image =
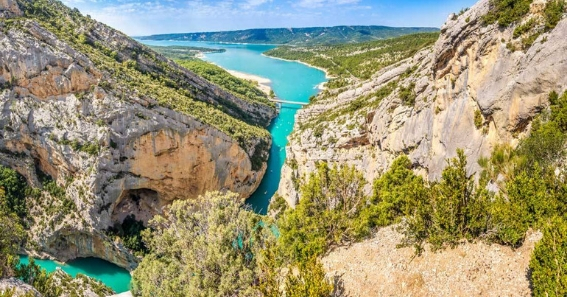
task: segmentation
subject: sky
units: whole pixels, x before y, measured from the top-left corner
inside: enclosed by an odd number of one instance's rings
[[[177,33],[223,31],[257,28],[279,28],[348,25],[379,25],[403,27],[440,27],[451,13],[472,6],[477,0],[275,0],[62,0],[66,5],[77,8],[82,12],[131,36],[138,36],[165,33]]]

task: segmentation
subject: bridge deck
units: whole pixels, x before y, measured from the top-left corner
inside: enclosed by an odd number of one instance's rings
[[[275,99],[270,99],[270,101],[278,103],[290,104],[301,105],[303,106],[308,104],[309,103],[302,102],[290,101]]]

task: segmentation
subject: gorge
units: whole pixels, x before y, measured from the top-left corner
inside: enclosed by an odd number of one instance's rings
[[[0,0],[0,289],[0,294],[22,296],[21,289],[35,296],[102,296],[131,289],[133,296],[353,296],[382,295],[451,296],[488,295],[539,296],[567,294],[563,271],[567,271],[567,240],[566,199],[567,113],[567,4],[564,0],[481,0],[468,9],[450,15],[439,31],[357,43],[327,44],[311,43],[283,46],[199,42],[145,38],[133,39],[55,0]],[[278,99],[308,103],[304,108],[275,104],[271,93],[259,90],[253,82],[235,78],[222,68],[267,78]],[[111,288],[84,276],[73,277],[77,271],[99,279]],[[33,265],[26,265],[31,257],[45,259]],[[155,46],[172,46],[164,52]]]

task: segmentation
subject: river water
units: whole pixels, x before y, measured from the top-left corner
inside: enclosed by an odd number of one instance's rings
[[[271,86],[277,97],[285,101],[308,102],[309,97],[318,93],[318,85],[326,81],[324,72],[297,62],[292,62],[269,58],[261,54],[266,51],[276,46],[270,45],[252,45],[199,42],[167,41],[151,41],[143,40],[144,44],[161,46],[174,45],[194,46],[226,49],[224,53],[205,54],[204,59],[227,69],[260,76],[271,80]],[[273,144],[271,149],[266,173],[257,191],[246,201],[257,213],[265,214],[271,198],[277,190],[281,176],[281,170],[286,158],[285,147],[287,143],[287,138],[293,129],[294,119],[298,106],[283,104],[279,114],[268,128],[272,136]],[[37,264],[51,273],[59,267],[74,277],[78,273],[92,277],[101,281],[118,293],[129,291],[130,274],[125,270],[115,265],[100,259],[90,258],[76,260],[63,264],[48,260],[35,260]],[[29,259],[25,256],[21,256],[21,262],[27,264]]]
[[[120,293],[128,291],[131,277],[128,271],[109,262],[95,258],[80,258],[64,264],[49,260],[35,260],[36,264],[44,269],[48,272],[54,272],[57,268],[61,269],[70,275],[75,277],[78,273],[89,276],[102,282],[116,292]],[[29,260],[27,256],[20,256],[20,264],[28,264]]]

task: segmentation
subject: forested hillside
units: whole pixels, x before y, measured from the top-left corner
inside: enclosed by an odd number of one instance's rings
[[[290,60],[300,61],[311,65],[325,69],[332,78],[326,85],[329,88],[337,88],[355,84],[360,81],[368,79],[375,73],[385,67],[412,56],[421,49],[432,45],[438,39],[439,33],[423,33],[376,41],[360,43],[334,45],[330,46],[294,47],[285,46],[276,48],[265,53],[268,56]]]
[[[303,45],[325,45],[360,42],[382,39],[411,34],[425,32],[437,32],[438,28],[400,28],[380,26],[338,26],[334,27],[292,28],[264,29],[253,29],[236,31],[214,32],[164,34],[136,37],[143,40],[170,40],[201,41],[239,43],[270,44]]]

